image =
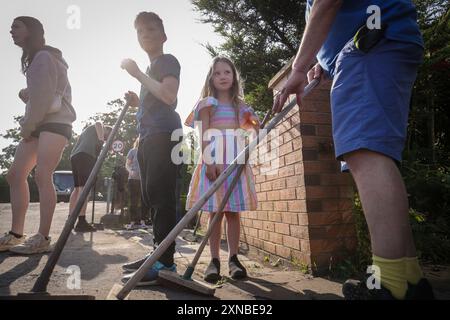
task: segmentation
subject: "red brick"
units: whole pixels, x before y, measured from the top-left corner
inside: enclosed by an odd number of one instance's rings
[[[290,233],[290,229],[289,224],[281,223],[276,223],[274,224],[275,228],[275,232],[278,233],[286,235],[289,235]]]
[[[304,182],[303,175],[297,175],[296,173],[296,175],[289,177],[286,178],[286,187],[288,188],[302,186],[304,185]]]
[[[351,199],[344,200],[332,199],[324,199],[326,200],[322,200],[323,207],[323,211],[327,212],[328,211],[342,211],[351,210],[353,207],[353,203]]]
[[[301,252],[297,250],[291,250],[291,256],[294,261],[294,259],[299,263],[303,263],[309,265],[311,264],[309,251],[305,252]]]
[[[274,209],[277,211],[284,211],[284,212],[288,210],[288,205],[287,201],[277,201],[275,202],[274,203]]]
[[[263,249],[263,241],[260,239],[255,238],[253,242],[253,244],[256,248]]]
[[[269,240],[269,234],[272,233],[264,230],[258,230],[258,238],[262,240]]]
[[[308,214],[304,213],[299,213],[301,214],[297,214],[298,220],[298,225],[301,226],[306,226],[310,223],[309,222]]]
[[[274,206],[273,202],[262,202],[261,205],[261,210],[269,211],[273,211],[274,210]]]
[[[286,188],[286,178],[280,178],[272,182],[272,189],[274,190],[278,190]]]
[[[262,222],[263,226],[263,230],[270,231],[270,232],[274,232],[275,230],[275,226],[273,222],[262,221],[264,222]]]
[[[294,151],[284,156],[285,165],[288,165],[299,162],[303,160],[302,157],[302,153],[298,151]]]
[[[301,112],[300,115],[301,123],[306,124],[330,124],[331,122],[331,114],[329,113],[306,112],[305,112]]]
[[[307,161],[303,162],[304,173],[307,174],[313,174],[318,173],[316,174],[327,173],[333,173],[338,171],[339,170],[338,166],[339,164],[338,162],[333,160],[334,161]]]
[[[321,225],[339,224],[342,223],[342,217],[341,213],[337,212],[315,212],[308,215],[309,224],[312,226]]]
[[[258,229],[253,228],[249,228],[248,233],[249,236],[252,237],[258,237]]]
[[[342,222],[345,224],[354,224],[354,216],[352,210],[346,210],[342,212],[341,211]]]
[[[290,259],[291,257],[291,250],[288,248],[282,245],[276,245],[276,255],[280,256],[281,257],[286,259]]]
[[[301,239],[300,241],[301,249],[302,252],[311,252],[310,245],[310,241],[305,239],[306,240]]]
[[[353,181],[351,176],[349,174],[343,173],[335,173],[327,174],[325,173],[320,176],[322,186],[323,185],[340,185],[344,186],[353,185]]]
[[[265,241],[263,243],[263,249],[268,252],[274,254],[276,254],[276,249],[275,244]]]
[[[292,201],[288,201],[288,211],[291,212],[306,212],[306,202],[303,200],[294,200]]]
[[[272,201],[276,200],[280,200],[280,192],[278,191],[270,191],[272,192],[267,192],[267,200]],[[258,199],[260,202],[260,196],[258,193]]]
[[[306,198],[306,192],[305,187],[301,186],[303,187],[300,187],[296,188],[296,194],[297,200],[305,200]]]
[[[300,241],[298,238],[285,235],[281,238],[283,238],[283,244],[288,247],[291,248],[298,250],[300,250]]]
[[[263,229],[263,222],[259,220],[253,220],[253,227],[257,229],[261,229],[259,230]]]
[[[268,213],[264,211],[259,211],[258,213],[257,211],[257,216],[258,220],[267,221],[268,219]]]
[[[272,182],[264,182],[266,183],[262,183],[261,186],[261,191],[270,191],[272,190],[271,183]]]
[[[271,232],[267,235],[269,235],[269,241],[274,243],[277,244],[284,244],[283,241],[283,237],[282,235],[278,233]]]
[[[339,197],[342,198],[346,198],[353,199],[355,191],[356,190],[352,187],[354,186],[339,186]]]
[[[298,220],[297,218],[298,214],[294,213],[283,212],[285,213],[281,214],[280,215],[281,220],[276,222],[282,222],[284,223],[297,225],[298,224]]]
[[[294,237],[298,239],[308,239],[309,237],[309,235],[308,226],[300,226],[290,225],[290,236]]]
[[[294,164],[294,169],[295,175],[304,175],[304,170],[303,163],[296,163],[298,164]]]
[[[255,183],[260,183],[265,182],[266,178],[265,175],[256,175],[255,178]]]
[[[317,135],[320,136],[328,137],[332,136],[332,126],[330,125],[316,125]]]
[[[337,187],[331,186],[306,186],[306,195],[308,199],[317,199],[334,198],[338,198],[339,196],[339,190]]]
[[[241,219],[242,223],[245,227],[251,227],[253,226],[252,221],[251,219]]]
[[[286,188],[288,189],[279,190],[280,195],[280,199],[283,200],[295,200],[296,198],[296,192],[295,188]]]
[[[299,129],[298,130],[297,125],[293,124],[291,124],[291,129],[283,134],[282,136],[285,143],[292,140],[297,139],[301,136]]]
[[[290,141],[280,146],[279,151],[279,155],[282,156],[292,152],[293,151],[292,142]]]
[[[319,240],[310,240],[310,248],[312,253],[316,254],[328,252],[339,251],[343,251],[344,249],[343,241],[340,239],[321,239]]]
[[[261,192],[257,194],[257,197],[258,201],[265,201],[270,200],[272,199],[268,199],[268,194],[271,192]]]
[[[270,212],[268,214],[268,220],[271,221],[278,222],[282,222],[282,215],[280,213]]]
[[[293,176],[295,173],[295,165],[293,164],[286,166],[279,169],[279,177],[284,177]]]
[[[255,184],[255,190],[256,192],[260,192],[261,188],[260,184]]]
[[[299,138],[292,140],[292,146],[294,151],[297,151],[301,149],[302,145],[302,138]]]
[[[257,212],[255,211],[247,211],[247,215],[249,219],[256,220],[257,218]]]

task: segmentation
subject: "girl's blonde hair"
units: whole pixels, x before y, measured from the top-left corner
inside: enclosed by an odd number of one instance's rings
[[[137,149],[139,145],[139,137],[137,137],[134,142],[133,147],[135,149]]]
[[[213,60],[211,65],[207,76],[205,82],[201,95],[201,99],[210,96],[217,98],[218,97],[216,88],[214,87],[213,80],[214,71],[216,64],[220,62],[225,63],[231,67],[233,75],[233,81],[232,86],[230,89],[232,104],[235,109],[236,115],[237,124],[239,124],[238,118],[239,112],[239,108],[243,103],[243,87],[239,72],[238,71],[231,59],[223,56],[216,56]]]

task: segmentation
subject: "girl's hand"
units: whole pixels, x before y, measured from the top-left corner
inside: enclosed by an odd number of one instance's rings
[[[207,164],[206,167],[206,174],[207,178],[211,181],[215,181],[220,174],[219,168],[214,164]]]
[[[18,95],[21,100],[26,104],[29,100],[29,96],[27,88],[20,90]]]
[[[139,107],[140,103],[139,97],[138,97],[136,93],[132,91],[128,91],[125,95],[124,97],[126,101],[130,106],[135,108]]]
[[[136,78],[138,77],[138,75],[142,73],[135,61],[131,59],[124,59],[121,64],[121,68],[126,70],[130,75]]]

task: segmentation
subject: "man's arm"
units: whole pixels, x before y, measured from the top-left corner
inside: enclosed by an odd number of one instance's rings
[[[337,14],[342,4],[343,0],[315,0],[312,7],[307,25],[302,39],[301,44],[293,64],[293,70],[299,70],[305,72],[309,71],[309,69],[316,56],[326,39]]]
[[[291,75],[282,90],[280,95],[275,99],[273,109],[276,112],[280,112],[290,94],[296,94],[299,102],[300,97],[307,82],[307,74],[316,56],[326,39],[337,14],[342,5],[343,0],[315,0],[313,4],[309,18],[302,40],[300,47],[294,61]]]

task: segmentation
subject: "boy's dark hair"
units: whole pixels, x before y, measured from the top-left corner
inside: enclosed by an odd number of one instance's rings
[[[164,34],[165,36],[165,31],[162,19],[155,13],[153,12],[140,12],[137,16],[134,23],[135,29],[140,24],[145,24],[153,22],[159,27]]]

